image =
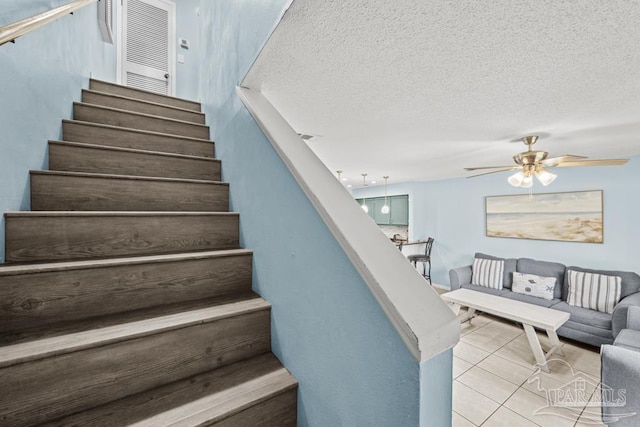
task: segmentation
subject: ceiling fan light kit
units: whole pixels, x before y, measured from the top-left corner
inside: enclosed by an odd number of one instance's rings
[[[491,170],[491,171],[469,176],[469,178],[484,175],[508,171],[519,170],[515,174],[510,176],[507,180],[510,185],[523,188],[531,188],[534,174],[543,187],[549,185],[556,179],[557,175],[549,171],[548,167],[598,166],[611,166],[624,165],[629,159],[584,160],[587,157],[568,154],[552,158],[548,158],[548,152],[545,151],[533,150],[532,147],[536,142],[539,136],[533,135],[521,138],[522,142],[528,147],[527,151],[521,152],[512,157],[517,166],[493,166],[464,168],[468,171],[483,170]]]

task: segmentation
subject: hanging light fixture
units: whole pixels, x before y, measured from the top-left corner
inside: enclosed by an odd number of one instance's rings
[[[343,171],[342,170],[338,170],[336,171],[337,175],[339,181],[342,181],[341,175]]]
[[[533,176],[535,175],[539,182],[544,186],[551,184],[556,179],[557,175],[550,172],[542,166],[538,165],[534,167],[533,165],[525,165],[522,170],[509,177],[508,180],[509,184],[516,187],[529,188],[533,186]]]
[[[390,176],[385,176],[383,177],[385,181],[384,186],[385,199],[383,207],[381,209],[381,213],[386,215],[387,214],[390,212],[390,209],[388,205],[387,192],[387,181],[389,177]]]
[[[361,206],[364,212],[368,213],[368,207],[366,204],[366,196],[367,195],[363,195],[363,201]],[[361,174],[363,177],[363,188],[366,188],[367,184],[366,183],[366,177],[368,174],[366,173]],[[364,190],[363,193],[364,194]]]
[[[540,166],[541,167],[536,168],[535,175],[539,182],[544,186],[546,186],[550,184],[556,179],[557,175],[550,172],[546,169],[545,168]]]

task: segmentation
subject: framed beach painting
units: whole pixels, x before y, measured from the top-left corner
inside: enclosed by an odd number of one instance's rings
[[[521,195],[489,196],[485,197],[486,219],[486,236],[491,237],[498,237],[543,240],[594,243],[603,243],[603,190],[586,191]]]

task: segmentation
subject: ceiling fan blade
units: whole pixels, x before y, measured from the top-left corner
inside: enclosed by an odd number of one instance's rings
[[[560,167],[588,166],[614,166],[623,165],[627,163],[629,159],[605,159],[603,160],[582,160],[570,161],[562,162],[553,166]]]
[[[519,166],[514,166],[508,165],[510,166],[506,166],[502,165],[504,166],[496,166],[476,167],[465,167],[464,169],[468,171],[480,170],[487,169],[504,169],[508,168],[515,169],[521,167]]]
[[[473,175],[467,177],[467,178],[471,178],[481,176],[486,175],[503,172],[510,171],[518,169],[520,169],[520,167],[516,166],[514,167],[510,167],[502,169]]]
[[[559,156],[543,160],[541,163],[545,166],[555,166],[559,164],[564,162],[573,161],[581,159],[585,159],[588,157],[575,155],[574,155],[567,154]]]

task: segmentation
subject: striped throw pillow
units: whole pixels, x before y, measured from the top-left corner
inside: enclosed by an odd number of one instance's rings
[[[500,290],[503,288],[504,260],[492,260],[480,258],[475,258],[472,267],[472,284],[478,285]]]
[[[611,314],[621,295],[621,277],[617,276],[611,276],[572,270],[568,270],[568,292],[567,303],[574,306],[596,310],[602,312]]]

